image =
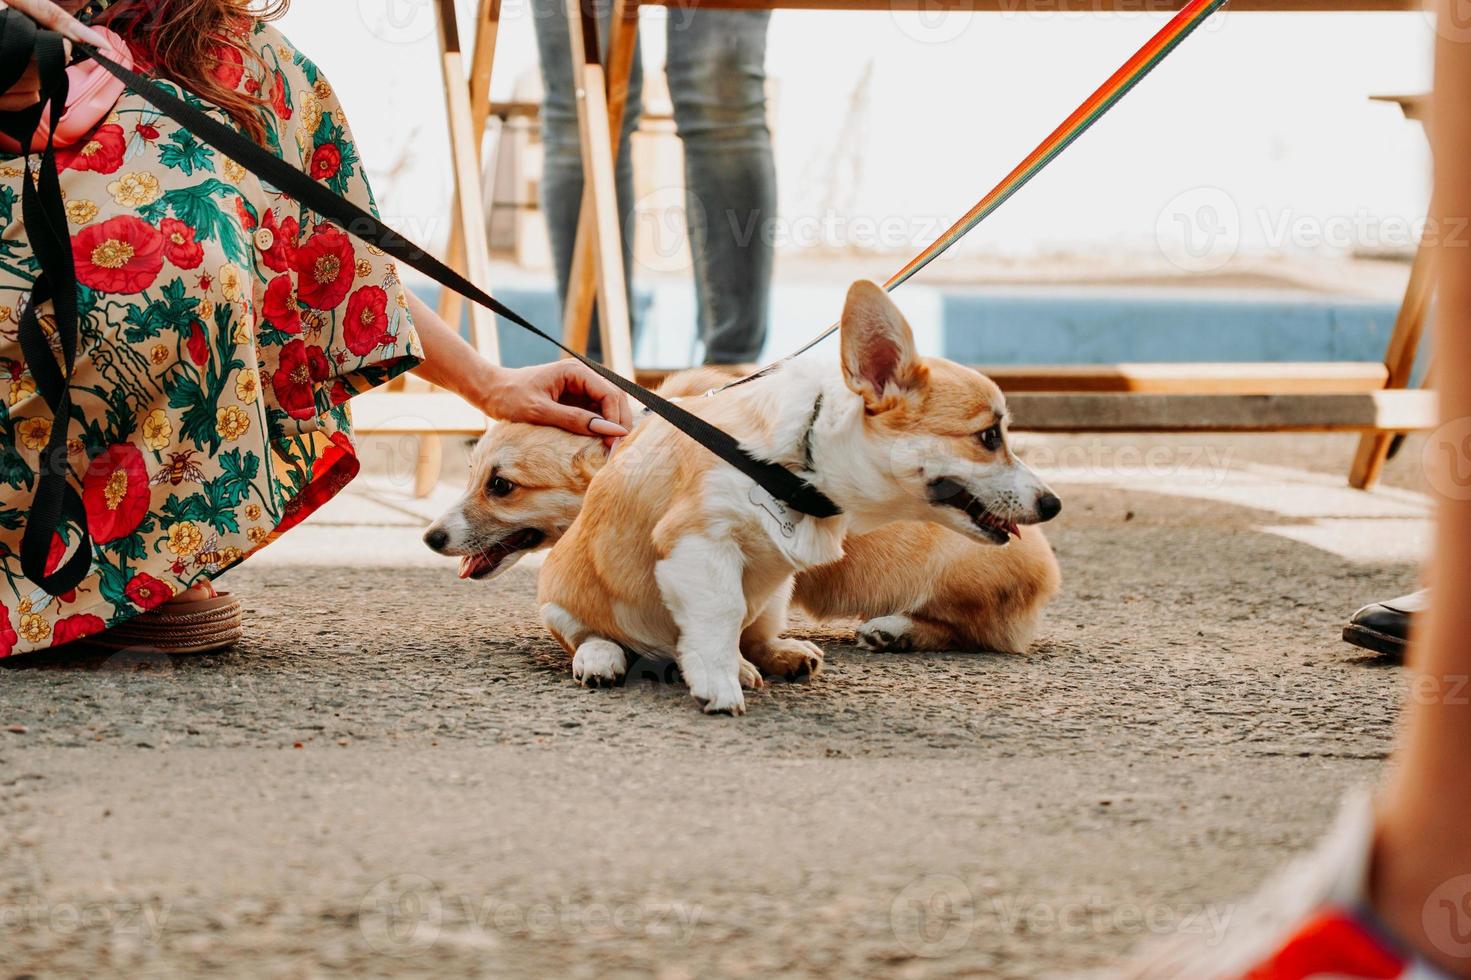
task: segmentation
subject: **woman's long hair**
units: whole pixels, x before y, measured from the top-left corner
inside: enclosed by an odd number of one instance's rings
[[[284,13],[291,0],[119,0],[96,21],[124,37],[136,55],[158,75],[175,81],[222,108],[258,144],[267,136],[260,115],[261,107],[269,104],[274,79],[248,42],[252,20],[276,18]],[[228,83],[233,77],[228,62],[244,66],[246,77],[261,79],[259,91],[242,91]],[[241,75],[237,67],[233,79]]]

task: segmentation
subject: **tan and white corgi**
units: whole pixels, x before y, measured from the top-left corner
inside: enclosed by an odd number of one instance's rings
[[[930,523],[898,522],[845,540],[842,560],[797,574],[791,601],[819,620],[863,620],[856,633],[858,645],[875,651],[946,650],[1025,652],[1034,640],[1045,606],[1057,593],[1061,579],[1056,560],[1039,526],[1019,526],[1019,537],[1002,549]],[[467,493],[427,529],[425,543],[440,553],[461,558],[461,578],[490,579],[509,569],[523,556],[555,544],[580,513],[589,483],[608,457],[602,439],[573,435],[555,427],[507,423],[493,425],[472,452]],[[700,368],[671,375],[658,389],[664,397],[676,400],[705,393],[729,383],[730,375],[716,369]],[[582,677],[593,685],[613,678]]]
[[[992,546],[1023,538],[1020,526],[1050,520],[1061,508],[1057,497],[1007,448],[1005,402],[995,385],[976,372],[944,360],[918,358],[908,326],[881,288],[858,282],[849,292],[842,322],[840,373],[807,361],[792,362],[768,376],[686,405],[736,436],[751,452],[796,468],[843,509],[843,515],[822,520],[795,514],[658,418],[641,424],[591,482],[582,510],[549,555],[540,583],[543,621],[574,657],[574,674],[585,680],[614,680],[626,667],[624,648],[676,659],[693,695],[711,712],[743,712],[742,684],[759,684],[761,673],[794,674],[817,669],[822,654],[813,644],[781,637],[793,576],[838,561],[848,534],[866,534],[896,521],[930,521]],[[908,618],[872,629],[873,640],[889,646],[915,642],[928,623]],[[1056,567],[1039,536],[1041,562],[1022,576],[1048,595],[1056,586]],[[533,539],[519,530],[501,549],[509,556]],[[863,576],[832,582],[862,586]]]

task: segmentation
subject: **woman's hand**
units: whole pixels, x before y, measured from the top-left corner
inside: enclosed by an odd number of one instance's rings
[[[65,9],[47,0],[0,0],[0,9],[10,7],[34,20],[43,27],[58,32],[70,41],[87,43],[104,49],[109,45],[105,37],[72,17]],[[17,83],[0,95],[0,111],[13,111],[33,106],[41,97],[39,77],[34,62]]]
[[[564,359],[552,363],[519,369],[500,369],[486,393],[483,407],[487,414],[498,419],[556,426],[575,433],[601,435],[610,445],[614,439],[626,435],[632,419],[628,401],[622,391],[576,360]]]
[[[414,371],[419,377],[453,392],[494,419],[558,426],[578,434],[601,436],[610,445],[627,432],[633,420],[627,400],[621,390],[575,360],[563,360],[530,368],[508,369],[492,365],[411,292],[407,302],[424,351],[424,360]]]

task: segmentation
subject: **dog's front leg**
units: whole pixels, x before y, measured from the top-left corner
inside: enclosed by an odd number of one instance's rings
[[[663,600],[678,629],[677,660],[690,691],[708,713],[744,714],[745,706],[741,682],[741,656],[739,643],[746,611],[746,599],[743,589],[743,558],[739,547],[731,538],[720,539],[702,534],[689,534],[680,538],[656,566],[655,575]]]

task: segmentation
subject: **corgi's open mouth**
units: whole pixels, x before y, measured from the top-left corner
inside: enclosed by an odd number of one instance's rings
[[[937,505],[953,507],[964,512],[976,528],[996,544],[1004,545],[1013,537],[1020,537],[1019,528],[1015,522],[1003,519],[989,512],[983,503],[954,481],[942,478],[929,483],[929,491],[931,502]]]
[[[536,548],[545,539],[545,534],[539,530],[528,528],[513,532],[495,544],[478,553],[462,557],[460,563],[459,578],[478,580],[494,574],[510,556]]]

